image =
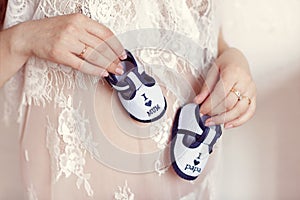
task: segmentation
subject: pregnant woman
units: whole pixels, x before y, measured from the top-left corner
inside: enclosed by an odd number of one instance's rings
[[[11,0],[1,2],[3,28],[0,34],[0,86],[5,95],[4,108],[5,121],[18,120],[20,128],[20,159],[26,199],[35,200],[131,199],[215,199],[217,174],[216,170],[220,141],[216,144],[206,166],[196,180],[190,182],[181,178],[172,169],[169,156],[172,127],[176,111],[185,104],[193,102],[201,105],[200,113],[212,116],[205,121],[205,125],[210,126],[223,123],[226,129],[240,126],[250,119],[254,113],[256,102],[256,92],[247,61],[240,51],[227,45],[223,39],[220,29],[219,16],[220,3],[216,0],[164,0],[126,0],[122,1],[110,0]],[[147,73],[153,77],[160,86],[168,106],[165,114],[157,121],[150,123],[142,123],[130,118],[122,106],[116,93],[104,78],[110,74],[121,75],[125,72],[121,61],[127,58],[125,48],[131,51]],[[18,110],[18,119],[12,119],[11,111]]]

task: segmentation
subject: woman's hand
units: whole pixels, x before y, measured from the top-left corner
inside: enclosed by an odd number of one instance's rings
[[[100,76],[107,76],[109,72],[120,75],[124,72],[119,59],[126,59],[126,54],[123,47],[119,41],[114,35],[111,30],[101,24],[96,22],[81,14],[72,14],[70,15],[58,16],[34,21],[30,21],[23,23],[23,35],[22,39],[19,39],[19,46],[18,48],[30,56],[32,55],[61,64],[63,64],[88,74]]]
[[[226,48],[215,61],[216,65],[212,66],[208,73],[204,84],[199,95],[194,99],[195,103],[202,104],[200,112],[212,116],[212,117],[206,120],[205,124],[208,126],[216,124],[224,124],[224,128],[230,128],[240,126],[252,117],[256,108],[256,87],[250,72],[248,62],[242,53],[238,50],[234,48]]]

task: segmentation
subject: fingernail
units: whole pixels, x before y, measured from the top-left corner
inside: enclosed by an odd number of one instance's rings
[[[120,59],[123,60],[125,60],[127,58],[127,54],[126,51],[123,51],[121,55],[120,54]]]
[[[225,129],[228,129],[233,128],[233,125],[231,124],[227,125],[225,125]]]
[[[110,74],[106,71],[104,71],[101,73],[101,77],[108,77],[109,75]]]
[[[118,67],[118,68],[115,69],[115,71],[118,75],[122,75],[124,72],[124,70],[123,69]]]

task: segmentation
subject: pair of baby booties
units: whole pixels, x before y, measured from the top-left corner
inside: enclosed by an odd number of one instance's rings
[[[200,105],[189,103],[178,109],[174,121],[172,129],[171,154],[171,159],[173,168],[180,177],[187,180],[193,180],[197,178],[203,170],[211,153],[212,153],[214,145],[222,133],[221,127],[218,125],[208,127],[204,125],[204,121],[209,117],[205,115],[200,116]],[[106,80],[117,92],[120,101],[122,105],[132,118],[140,122],[147,123],[153,122],[161,118],[167,110],[167,104],[160,87],[155,80],[155,79],[146,73],[143,67],[127,49],[126,51],[128,57],[124,60],[120,60],[125,74],[119,76],[110,73]]]

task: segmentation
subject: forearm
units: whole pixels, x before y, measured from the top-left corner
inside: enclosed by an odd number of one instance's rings
[[[25,30],[21,30],[24,28],[22,23],[20,24],[7,29],[0,32],[0,88],[3,86],[6,81],[21,69],[28,59],[30,55],[26,51],[24,47],[25,43],[26,43],[23,38],[23,34]]]

